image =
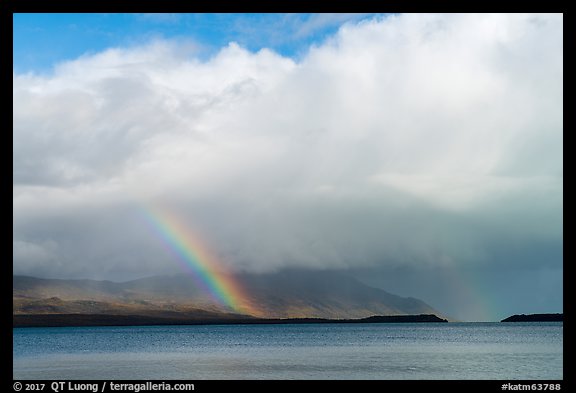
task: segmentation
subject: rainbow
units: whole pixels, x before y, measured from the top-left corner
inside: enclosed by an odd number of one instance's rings
[[[240,284],[229,271],[223,267],[218,258],[210,249],[205,241],[188,226],[183,223],[178,217],[165,208],[148,205],[141,210],[145,220],[162,241],[176,257],[185,270],[191,273],[199,287],[209,294],[211,298],[219,304],[235,312],[257,316],[263,315],[261,311],[255,306]]]

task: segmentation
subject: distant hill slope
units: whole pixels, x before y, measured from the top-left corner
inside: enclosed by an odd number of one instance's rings
[[[14,314],[95,314],[144,315],[169,313],[185,313],[192,315],[207,313],[214,315],[231,312],[215,302],[195,286],[192,277],[180,276],[159,276],[119,283],[109,281],[44,279],[25,276],[13,276],[13,298]],[[350,276],[340,273],[320,271],[289,270],[277,273],[237,275],[236,279],[263,313],[263,318],[362,318],[374,315],[391,315],[442,314],[424,302],[414,298],[397,296],[380,289],[370,287]]]
[[[290,318],[315,317],[326,318],[359,318],[376,315],[429,314],[441,314],[422,301],[414,298],[397,296],[380,289],[367,286],[351,276],[342,273],[295,270],[290,270],[279,273],[256,275],[247,275],[239,277],[248,290],[258,301],[261,306],[271,317]]]

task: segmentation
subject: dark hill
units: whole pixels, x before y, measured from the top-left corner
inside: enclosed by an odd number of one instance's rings
[[[509,317],[502,320],[501,322],[563,322],[563,313],[556,313],[554,314],[529,314],[527,315],[523,314],[517,315],[513,315]]]

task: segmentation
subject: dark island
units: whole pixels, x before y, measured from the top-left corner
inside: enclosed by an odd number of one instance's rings
[[[296,318],[277,319],[259,318],[240,316],[235,318],[195,319],[145,316],[139,315],[115,315],[81,314],[20,314],[13,316],[13,327],[53,327],[76,326],[139,326],[162,325],[201,325],[246,324],[306,324],[335,323],[339,324],[348,323],[386,323],[449,322],[433,314],[407,315],[375,316],[357,319]]]
[[[554,314],[529,314],[527,315],[523,314],[517,315],[513,315],[500,321],[502,322],[563,322],[563,313],[556,313]]]

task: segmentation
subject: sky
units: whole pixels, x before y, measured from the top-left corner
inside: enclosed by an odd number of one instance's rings
[[[14,14],[13,49],[13,273],[44,277],[124,280],[158,274],[179,273],[179,266],[143,224],[143,217],[159,206],[170,211],[197,232],[227,269],[239,272],[268,272],[291,268],[345,271],[372,285],[399,295],[418,297],[447,315],[460,320],[498,320],[515,313],[563,312],[563,15],[554,14]]]

